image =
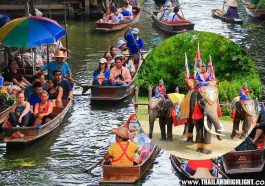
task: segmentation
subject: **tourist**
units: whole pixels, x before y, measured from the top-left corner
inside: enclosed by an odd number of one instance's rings
[[[133,13],[132,9],[132,5],[130,5],[129,0],[126,0],[124,4],[126,5],[124,5],[127,11],[132,15]]]
[[[155,95],[156,98],[160,98],[164,99],[166,94],[166,88],[165,88],[163,80],[161,80],[163,79],[159,80],[159,85],[154,89]]]
[[[44,90],[45,88],[45,78],[43,74],[35,74],[34,76],[33,74],[32,81],[32,85],[27,86],[24,92],[25,98],[25,100],[29,100],[30,96],[34,93],[34,85],[36,82],[40,82],[42,85]]]
[[[114,11],[114,13],[111,17],[115,24],[119,24],[123,22],[124,20],[124,18],[122,14],[120,13],[119,12],[117,8],[115,8]]]
[[[31,111],[33,111],[33,107],[35,104],[40,102],[41,101],[40,96],[41,92],[43,91],[43,87],[41,83],[39,82],[37,82],[33,84],[34,90],[34,92],[30,95],[29,100],[29,102],[31,106]]]
[[[248,90],[248,86],[246,82],[244,82],[243,85],[242,89],[240,91],[240,95],[239,93],[240,100],[251,100],[251,98],[249,96]]]
[[[65,100],[71,99],[72,101],[73,97],[73,88],[70,81],[66,79],[62,79],[62,72],[59,70],[55,70],[53,75],[54,75],[57,85],[58,86],[62,87],[63,91],[63,95],[62,99]]]
[[[105,58],[101,58],[99,62],[99,66],[98,69],[93,72],[93,80],[92,84],[95,85],[107,86],[109,85],[110,71],[111,70],[107,69],[107,65],[106,67],[107,60]]]
[[[168,16],[173,12],[173,7],[171,2],[169,1],[164,9],[164,15],[162,19],[163,20],[167,20]]]
[[[18,86],[23,89],[24,89],[28,86],[31,85],[26,79],[23,75],[21,71],[17,68],[19,68],[17,61],[10,59],[9,62],[8,67],[4,70],[3,74],[4,80],[8,82],[12,82],[13,84]]]
[[[203,64],[201,66],[201,72],[197,73],[196,74],[195,81],[197,85],[197,88],[199,88],[203,86],[209,86],[210,76],[208,72],[206,70],[206,66],[207,65]]]
[[[132,19],[132,15],[126,8],[126,6],[122,6],[122,10],[121,14],[123,15],[125,21],[128,21]]]
[[[110,22],[114,22],[111,20],[112,14],[110,8],[106,8],[106,13],[103,14],[103,18],[99,21],[104,22],[108,22],[106,23]]]
[[[54,118],[54,115],[52,114],[53,108],[53,102],[49,101],[49,95],[47,91],[42,91],[40,95],[41,99],[41,102],[35,104],[34,108],[34,112],[33,114],[35,118],[35,120],[33,126],[43,125],[44,124],[48,122]]]
[[[126,41],[122,40],[124,39],[119,39],[117,43],[117,47],[118,47],[117,51],[117,55],[121,55],[124,50],[129,50],[126,45]]]
[[[136,71],[135,66],[132,59],[131,60],[131,56],[129,50],[126,50],[122,52],[122,54],[124,62],[124,66],[128,68],[132,76],[133,75],[134,75]]]
[[[47,85],[48,91],[47,91],[49,95],[49,100],[51,100],[53,102],[54,106],[63,108],[63,100],[62,102],[63,91],[62,87],[57,85],[57,83],[55,79],[50,79],[47,81]]]
[[[30,105],[29,102],[25,101],[24,93],[21,91],[19,92],[18,92],[16,96],[17,100],[17,104],[16,102],[12,110],[9,114],[9,116],[8,120],[14,128],[15,127],[19,127],[23,126],[26,127],[30,125],[31,119]]]
[[[164,9],[162,5],[159,9],[159,12],[158,12],[156,17],[160,22],[162,18],[163,18],[164,14]]]
[[[167,20],[168,21],[176,21],[180,20],[178,16],[179,6],[175,6],[177,7],[174,7],[173,12],[168,15]]]
[[[138,146],[133,142],[128,141],[130,138],[128,129],[122,126],[118,127],[120,128],[114,129],[113,130],[113,131],[116,135],[116,139],[115,137],[116,142],[109,147],[108,151],[104,157],[105,161],[105,164],[110,164],[113,166],[132,166],[134,165],[133,158],[138,148]]]
[[[122,56],[116,56],[115,59],[115,66],[111,69],[110,74],[110,81],[112,85],[117,86],[127,86],[131,81],[131,75],[129,70],[128,69],[128,68],[122,66]]]
[[[112,59],[114,59],[117,54],[117,48],[115,46],[111,46],[109,51],[111,56],[112,56]]]

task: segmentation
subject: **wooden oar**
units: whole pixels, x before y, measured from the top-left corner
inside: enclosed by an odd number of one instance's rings
[[[98,166],[103,162],[104,158],[101,159],[97,162],[92,165],[85,170],[84,169],[84,173],[92,174],[91,173],[91,171]]]
[[[224,15],[224,11],[225,1],[223,1],[223,6],[222,13],[222,17]]]

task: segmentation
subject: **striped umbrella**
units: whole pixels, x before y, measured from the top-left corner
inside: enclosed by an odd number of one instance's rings
[[[61,26],[54,20],[45,17],[33,16],[25,17],[15,19],[11,21],[2,27],[0,29],[0,42],[4,46],[10,47],[25,48],[34,48],[41,45],[50,44],[55,42],[62,37],[66,35],[65,29]]]

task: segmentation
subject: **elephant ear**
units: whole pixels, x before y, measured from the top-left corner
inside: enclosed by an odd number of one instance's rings
[[[244,111],[249,115],[251,116],[255,116],[256,112],[254,100],[241,100],[240,102]]]
[[[214,86],[201,86],[203,87],[199,88],[199,92],[204,99],[209,103],[212,105],[217,103],[218,97],[218,93],[219,93],[218,89]]]

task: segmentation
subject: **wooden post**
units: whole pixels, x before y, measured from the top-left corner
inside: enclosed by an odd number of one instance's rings
[[[148,86],[148,104],[149,102],[152,97],[152,87],[150,86]],[[148,105],[148,114],[150,109],[149,107],[149,103]]]
[[[90,4],[90,0],[85,0],[85,15],[89,15]]]
[[[139,94],[139,88],[137,85],[135,88],[135,92],[134,103],[136,103],[135,106],[135,111],[137,114],[138,108]]]

